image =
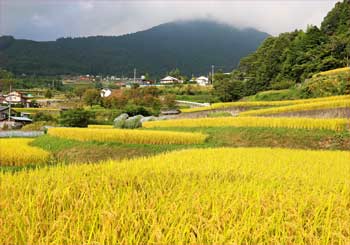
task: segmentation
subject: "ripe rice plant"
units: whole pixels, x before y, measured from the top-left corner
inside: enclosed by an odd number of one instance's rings
[[[48,134],[54,136],[82,141],[94,141],[111,142],[115,142],[137,144],[199,144],[204,142],[207,136],[207,135],[199,133],[184,133],[180,132],[158,131],[135,130],[119,129],[109,129],[87,128],[51,128],[48,130]]]
[[[337,96],[325,97],[309,99],[292,100],[276,101],[246,101],[230,102],[218,103],[214,103],[210,106],[206,107],[198,107],[194,108],[182,109],[181,112],[186,113],[204,111],[219,109],[221,109],[231,107],[250,107],[271,106],[283,106],[294,105],[311,103],[320,102],[328,102],[336,100],[340,101],[343,100],[350,99],[350,95],[344,95],[342,96]]]
[[[113,125],[88,125],[88,128],[96,128],[105,129],[109,129],[113,128]]]
[[[9,138],[11,139],[5,138],[7,139],[0,139],[0,166],[24,166],[30,164],[42,164],[47,161],[49,157],[49,153],[39,148],[28,145],[34,139],[13,138]]]
[[[21,112],[58,112],[61,110],[57,108],[15,108],[16,111]]]
[[[340,68],[326,71],[315,74],[314,76],[319,75],[332,75],[337,74],[343,72],[350,72],[350,67],[343,67],[345,68]]]
[[[216,149],[193,149],[163,154],[151,157],[119,162],[111,161],[99,164],[62,166],[12,174],[0,173],[0,191],[1,195],[0,208],[0,244],[211,244],[350,244],[350,152],[332,151],[314,151],[264,148],[220,148]]]
[[[286,106],[270,108],[253,110],[242,112],[238,115],[243,116],[248,116],[265,115],[282,113],[287,112],[291,112],[306,111],[324,109],[345,108],[350,108],[350,99],[344,99],[340,100],[336,100],[322,101],[310,103],[303,104],[299,104]]]
[[[302,118],[279,118],[257,117],[222,117],[220,118],[209,118],[187,119],[166,120],[162,121],[155,121],[147,122],[143,123],[143,127],[147,128],[170,127],[260,127],[283,128],[317,129],[324,129],[341,131],[346,129],[349,120],[345,119],[324,119]]]

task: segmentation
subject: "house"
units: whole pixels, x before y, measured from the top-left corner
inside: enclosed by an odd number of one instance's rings
[[[167,76],[159,81],[161,82],[159,83],[164,84],[170,84],[179,83],[183,83],[183,81],[178,79],[174,77],[168,76]]]
[[[0,121],[3,121],[8,119],[9,109],[9,107],[7,106],[0,106]],[[15,116],[16,115],[16,111],[12,109],[11,110],[11,116]]]
[[[8,111],[9,111],[8,107],[2,106],[0,106],[0,121],[6,120],[8,116]]]
[[[201,76],[197,78],[196,77],[195,82],[200,86],[205,86],[209,85],[209,78],[205,77],[206,76]]]
[[[16,129],[20,128],[25,125],[33,122],[32,121],[30,118],[25,117],[21,117],[11,116],[9,121],[8,119],[5,120],[0,120],[0,129],[7,128]]]
[[[25,106],[25,107],[29,107],[29,103],[30,103],[27,99],[22,93],[15,91],[12,92],[6,95],[5,99],[5,103],[7,104],[11,103],[12,104],[21,104]]]
[[[26,124],[31,123],[32,123],[32,120],[30,118],[26,117],[18,117],[16,116],[17,112],[15,110],[11,109],[11,116],[9,121],[8,117],[9,111],[9,107],[7,106],[0,106],[0,129],[5,127],[6,126],[10,128],[19,128]]]
[[[5,97],[2,95],[0,95],[0,105],[3,104],[7,104]]]

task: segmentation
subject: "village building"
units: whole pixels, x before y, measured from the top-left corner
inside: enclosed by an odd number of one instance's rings
[[[7,106],[0,106],[0,121],[7,120],[8,118],[9,111],[9,107]],[[15,115],[15,111],[12,111],[11,114],[14,115]]]
[[[159,83],[164,84],[170,84],[179,83],[183,83],[183,81],[174,77],[170,76],[167,76],[159,81],[161,82]]]
[[[32,119],[28,118],[28,116],[17,116],[16,117],[17,113],[14,109],[11,109],[11,115],[9,119],[9,114],[10,110],[8,106],[0,106],[0,128],[4,128],[5,125],[12,128],[19,128],[26,124],[31,123],[32,123]]]
[[[28,98],[21,93],[16,91],[14,91],[6,95],[5,100],[3,103],[5,104],[9,104],[10,103],[16,105],[20,104],[24,106],[25,107],[30,107],[30,100],[28,100]]]
[[[7,104],[5,96],[1,95],[0,96],[0,105],[3,104]]]
[[[205,77],[206,76],[201,76],[197,78],[196,77],[195,82],[200,86],[205,86],[209,85],[209,78]]]

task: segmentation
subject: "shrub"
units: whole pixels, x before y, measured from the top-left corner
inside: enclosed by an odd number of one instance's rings
[[[142,106],[137,106],[132,104],[128,104],[124,109],[123,112],[128,114],[130,116],[142,115],[143,116],[150,116],[151,114],[146,108]]]
[[[38,121],[56,121],[56,119],[50,114],[39,111],[40,112],[35,113],[32,118],[33,120],[37,122]]]
[[[57,126],[57,124],[56,122],[48,121],[39,121],[29,124],[26,125],[21,128],[21,130],[26,131],[35,131],[44,130],[43,126]]]
[[[283,81],[276,82],[272,82],[270,86],[271,89],[275,90],[279,90],[292,88],[296,84],[295,81],[289,80],[281,80]]]
[[[65,111],[61,112],[60,116],[59,121],[62,126],[71,127],[87,127],[89,123],[90,120],[94,118],[94,113],[78,108],[80,109],[72,109]]]

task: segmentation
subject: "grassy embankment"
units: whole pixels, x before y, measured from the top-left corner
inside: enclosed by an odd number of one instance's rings
[[[86,162],[90,162],[94,163],[103,160],[111,159],[116,160],[135,158],[142,156],[146,156],[155,155],[164,152],[182,149],[197,148],[228,147],[278,147],[302,149],[344,150],[350,150],[350,133],[347,131],[313,130],[299,129],[274,128],[221,127],[201,128],[196,127],[194,128],[161,128],[156,130],[161,130],[187,132],[199,132],[209,135],[204,144],[184,145],[179,144],[175,145],[126,144],[114,142],[107,142],[89,141],[83,142],[76,140],[65,139],[46,135],[34,139],[31,145],[41,148],[51,153],[51,164],[64,163],[64,164]],[[0,169],[7,171],[15,171],[28,168],[28,167],[0,167]]]

